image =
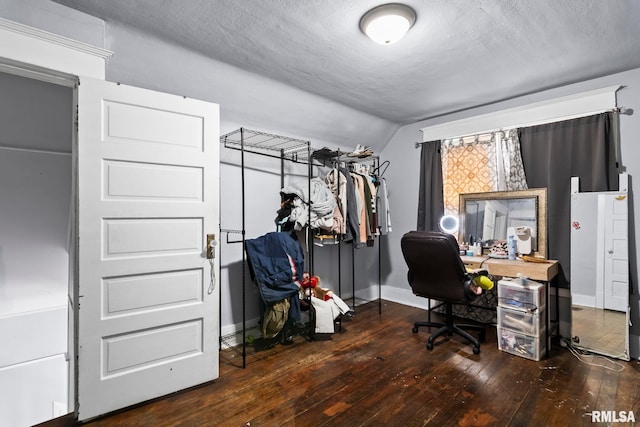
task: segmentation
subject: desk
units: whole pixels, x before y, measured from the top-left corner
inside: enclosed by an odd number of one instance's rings
[[[472,268],[483,268],[487,270],[490,275],[508,277],[518,277],[519,273],[532,280],[549,282],[558,274],[559,264],[557,260],[547,260],[543,263],[533,262],[526,262],[519,259],[513,260],[493,258],[482,256],[460,256],[464,264]]]
[[[532,280],[543,282],[545,285],[545,299],[547,303],[546,316],[545,322],[547,327],[547,339],[546,352],[548,357],[550,346],[550,337],[553,331],[559,323],[559,298],[557,288],[555,293],[556,313],[555,327],[550,329],[550,324],[549,291],[549,282],[558,275],[559,265],[558,260],[546,260],[546,262],[526,262],[519,259],[514,260],[493,258],[482,256],[460,256],[464,264],[471,268],[477,268],[486,269],[490,275],[494,276],[511,277],[518,277],[518,273]]]

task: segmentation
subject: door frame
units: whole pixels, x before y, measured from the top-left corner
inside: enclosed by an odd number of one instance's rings
[[[77,90],[79,77],[89,77],[100,80],[105,80],[105,72],[106,60],[113,55],[111,51],[93,46],[6,19],[0,17],[0,37],[3,41],[0,45],[0,72],[61,85],[73,88],[72,115],[74,122],[77,120],[75,108],[78,98]],[[68,401],[67,414],[76,411],[75,379],[76,373],[75,354],[76,356],[75,322],[74,309],[68,307],[68,358],[69,362]],[[73,126],[72,139],[72,208],[70,212],[73,225],[77,209],[77,149],[78,139],[76,123],[69,123]],[[73,293],[75,286],[74,281],[77,277],[78,265],[76,255],[77,242],[73,242],[70,248],[69,258],[70,274],[69,292],[70,302],[74,302]]]

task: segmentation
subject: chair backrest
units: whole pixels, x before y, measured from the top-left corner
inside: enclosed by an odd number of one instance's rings
[[[401,240],[401,246],[404,258],[409,269],[408,274],[408,281],[414,293],[419,296],[450,302],[456,302],[465,301],[464,285],[468,277],[465,267],[460,257],[458,243],[452,235],[433,231],[428,232],[412,231],[405,234]]]

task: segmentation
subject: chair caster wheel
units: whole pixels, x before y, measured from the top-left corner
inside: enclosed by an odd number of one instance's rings
[[[480,353],[480,348],[478,347],[473,347],[473,352],[476,356],[477,355]]]
[[[426,348],[429,350],[432,350],[434,346],[433,343],[429,342],[426,344]]]
[[[412,329],[413,334],[414,333],[417,333],[418,331],[418,327],[414,326]]]

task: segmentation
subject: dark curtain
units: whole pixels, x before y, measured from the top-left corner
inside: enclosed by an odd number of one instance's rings
[[[438,141],[421,143],[420,179],[417,226],[417,231],[427,231],[438,230],[438,224],[440,219],[444,214],[442,166],[440,152],[441,141]]]
[[[604,113],[593,116],[519,129],[519,137],[526,178],[529,188],[547,187],[548,199],[547,238],[548,258],[560,261],[561,270],[558,285],[566,287],[570,279],[570,221],[571,203],[570,199],[571,177],[580,177],[580,191],[610,191],[618,189],[618,172],[615,154],[616,141],[614,140],[613,113]]]

